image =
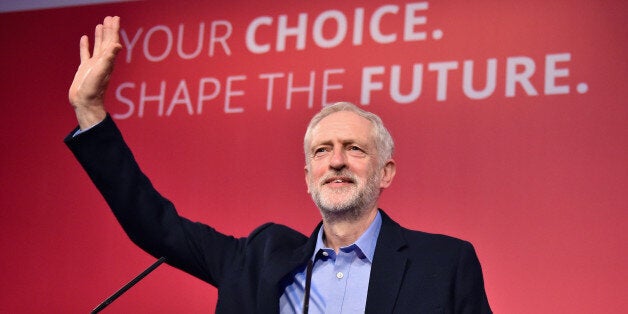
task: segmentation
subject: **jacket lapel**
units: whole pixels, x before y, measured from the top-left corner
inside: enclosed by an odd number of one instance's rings
[[[365,313],[392,313],[406,270],[407,258],[403,252],[406,242],[401,232],[401,227],[389,217],[381,210],[382,218],[382,225],[375,250],[369,283]]]
[[[322,224],[321,222],[314,231],[308,240],[303,246],[296,248],[287,248],[282,252],[278,252],[269,259],[262,271],[261,280],[258,292],[258,313],[279,313],[279,300],[283,292],[281,289],[282,281],[286,279],[286,276],[290,275],[297,269],[306,265],[313,252],[316,242],[316,236]]]
[[[401,232],[401,227],[381,210],[382,218],[382,226],[378,238],[372,265],[366,304],[366,313],[392,313],[406,270],[407,258],[403,252],[406,242]],[[316,242],[316,236],[322,224],[319,224],[305,244],[299,248],[284,252],[279,252],[273,255],[262,270],[260,286],[258,290],[258,313],[278,313],[279,299],[282,293],[280,283],[296,269],[305,265],[313,252]]]

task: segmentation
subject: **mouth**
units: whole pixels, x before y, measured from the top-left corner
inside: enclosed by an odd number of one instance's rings
[[[352,178],[346,177],[341,177],[335,176],[329,178],[324,181],[324,185],[330,185],[328,184],[334,185],[354,184],[354,180]]]

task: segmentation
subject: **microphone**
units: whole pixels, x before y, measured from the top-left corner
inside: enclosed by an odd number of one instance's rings
[[[137,276],[108,298],[92,310],[91,314],[97,313],[101,311],[133,286],[136,284],[146,276],[160,265],[166,261],[166,257],[161,257],[154,263],[149,267]]]
[[[309,260],[307,265],[306,272],[306,280],[305,284],[303,310],[302,314],[308,314],[309,308],[310,293],[312,276],[313,267],[313,263],[312,260]]]

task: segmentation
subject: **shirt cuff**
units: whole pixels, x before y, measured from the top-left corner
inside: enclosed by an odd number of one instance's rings
[[[98,125],[103,122],[101,121],[83,130],[82,130],[79,128],[76,130],[72,136],[73,137],[79,136],[78,135],[88,131],[89,130]]]

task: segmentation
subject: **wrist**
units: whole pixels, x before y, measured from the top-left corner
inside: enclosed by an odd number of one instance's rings
[[[104,108],[105,107],[91,108],[75,107],[75,111],[78,123],[81,130],[87,129],[101,122],[105,119],[107,114]]]

